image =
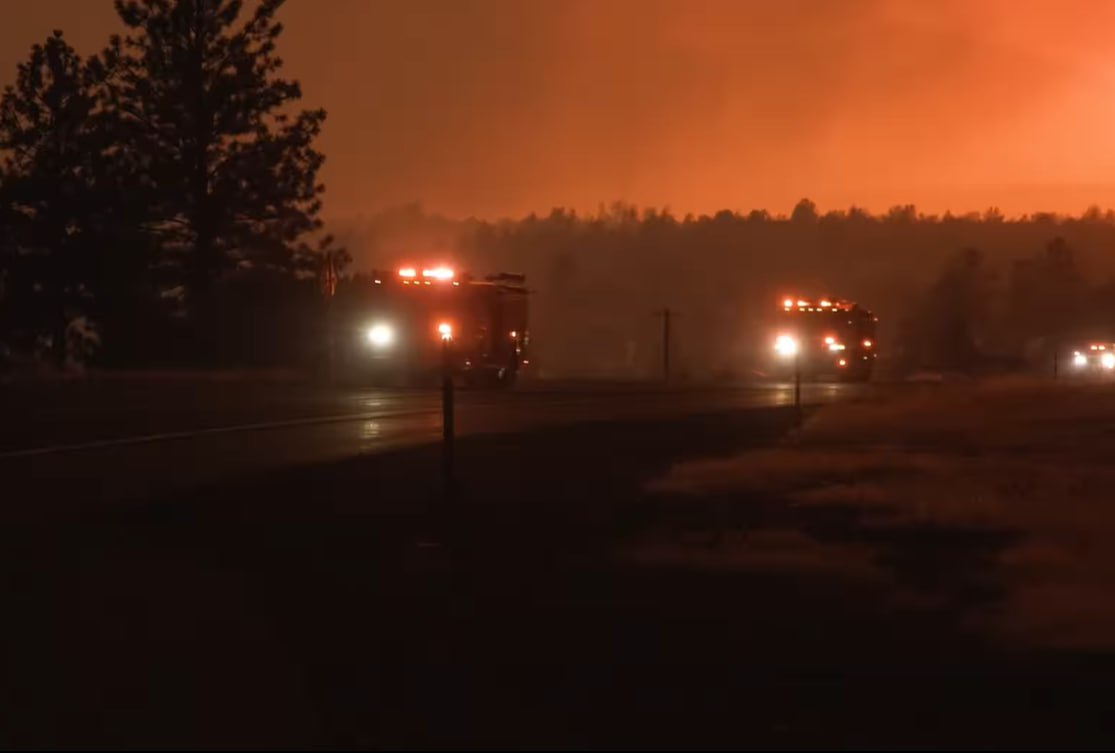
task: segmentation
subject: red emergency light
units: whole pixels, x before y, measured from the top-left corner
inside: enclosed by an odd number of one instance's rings
[[[790,311],[795,308],[799,311],[819,312],[824,311],[847,311],[852,308],[852,304],[844,300],[822,299],[817,301],[801,298],[797,299],[788,297],[783,299],[782,304],[785,311]]]

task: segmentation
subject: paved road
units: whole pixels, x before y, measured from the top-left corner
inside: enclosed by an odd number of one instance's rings
[[[1004,597],[991,570],[1015,533],[880,518],[875,507],[786,505],[776,498],[646,494],[646,483],[680,461],[735,452],[782,435],[788,414],[751,407],[788,405],[793,392],[784,386],[689,391],[560,385],[507,394],[462,394],[460,433],[500,432],[601,418],[613,423],[467,439],[461,446],[461,505],[425,516],[436,488],[436,446],[289,472],[283,466],[376,452],[437,437],[437,395],[359,390],[317,394],[281,386],[230,385],[137,387],[116,403],[112,389],[80,384],[80,394],[51,393],[48,422],[26,411],[27,444],[0,457],[0,472],[32,485],[0,499],[0,602],[9,606],[0,625],[0,659],[10,697],[0,703],[0,747],[591,747],[825,747],[982,747],[1110,740],[1110,667],[1091,653],[1055,665],[1029,651],[997,651],[975,631],[976,603],[994,610]],[[94,504],[96,497],[247,475],[255,470],[267,475],[133,507]],[[807,402],[851,399],[898,387],[808,386]],[[88,516],[19,520],[20,513],[78,499],[90,502]],[[1057,688],[1062,704],[1047,703],[1048,688]]]
[[[292,384],[149,384],[100,385],[80,384],[47,393],[8,394],[7,415],[14,416],[0,436],[0,471],[17,489],[32,490],[41,498],[94,499],[130,497],[239,478],[287,466],[318,463],[437,441],[441,432],[440,396],[436,392],[359,389],[325,391]],[[544,426],[591,421],[654,419],[675,415],[791,405],[794,396],[790,385],[770,384],[732,388],[670,389],[648,385],[539,384],[509,393],[459,392],[456,412],[458,435],[516,432]],[[878,386],[821,384],[805,386],[802,397],[808,404],[850,399],[882,389]]]

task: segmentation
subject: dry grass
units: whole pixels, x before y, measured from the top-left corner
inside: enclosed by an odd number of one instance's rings
[[[855,509],[858,529],[845,534],[849,539],[873,541],[876,568],[886,560],[879,547],[880,531],[903,529],[1010,531],[1012,543],[994,554],[990,576],[1001,596],[983,602],[969,617],[982,628],[1030,645],[1115,648],[1115,603],[1108,597],[1115,587],[1115,389],[1106,385],[1050,385],[1020,381],[932,387],[902,397],[828,407],[814,415],[802,430],[775,449],[746,453],[730,459],[684,463],[650,485],[652,491],[677,499],[734,498],[742,504],[773,500],[808,521],[810,512]],[[862,557],[828,541],[823,549],[798,541],[798,548],[814,570],[823,561],[833,574],[863,574]],[[721,546],[752,547],[753,539],[722,537]],[[754,555],[721,554],[726,563],[757,562]]]

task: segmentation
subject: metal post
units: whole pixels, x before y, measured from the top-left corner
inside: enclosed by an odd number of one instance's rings
[[[664,381],[669,381],[670,377],[670,335],[671,337],[670,322],[671,312],[668,307],[663,309],[663,377]]]
[[[1059,360],[1060,342],[1055,340],[1053,350],[1053,378],[1056,382],[1059,376]]]
[[[797,419],[800,424],[802,407],[801,404],[801,369],[800,342],[798,348],[794,354],[794,403]]]
[[[442,409],[443,431],[443,452],[442,456],[443,496],[446,503],[451,500],[454,481],[454,444],[455,440],[454,413],[454,388],[452,376],[451,351],[451,340],[448,336],[443,341]]]
[[[334,302],[337,285],[337,276],[336,261],[332,253],[327,253],[321,275],[322,290],[326,300],[326,318],[325,325],[327,330],[326,334],[327,344],[327,377],[330,388],[335,386],[336,357],[335,352],[335,323]]]
[[[327,299],[327,312],[326,323],[327,329],[328,367],[328,383],[330,387],[336,386],[336,331],[334,305],[333,297],[332,296]]]

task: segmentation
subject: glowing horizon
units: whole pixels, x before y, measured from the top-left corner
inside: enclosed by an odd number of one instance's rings
[[[587,215],[618,200],[641,207],[669,207],[677,216],[758,209],[786,215],[805,196],[825,211],[856,206],[880,215],[893,206],[912,204],[925,214],[963,214],[995,207],[1008,217],[1044,212],[1078,215],[1090,206],[1115,207],[1115,61],[1105,31],[1115,25],[1115,4],[1098,0],[854,0],[793,4],[770,0],[556,0],[447,3],[428,0],[331,0],[327,3],[289,3],[279,12],[287,30],[278,42],[285,74],[301,80],[307,106],[324,106],[330,114],[318,145],[325,154],[326,217],[352,217],[416,201],[433,213],[454,217],[520,217],[565,206]],[[60,27],[81,54],[96,52],[118,28],[109,0],[42,0],[9,14],[0,35],[0,81],[8,84],[31,44]]]

